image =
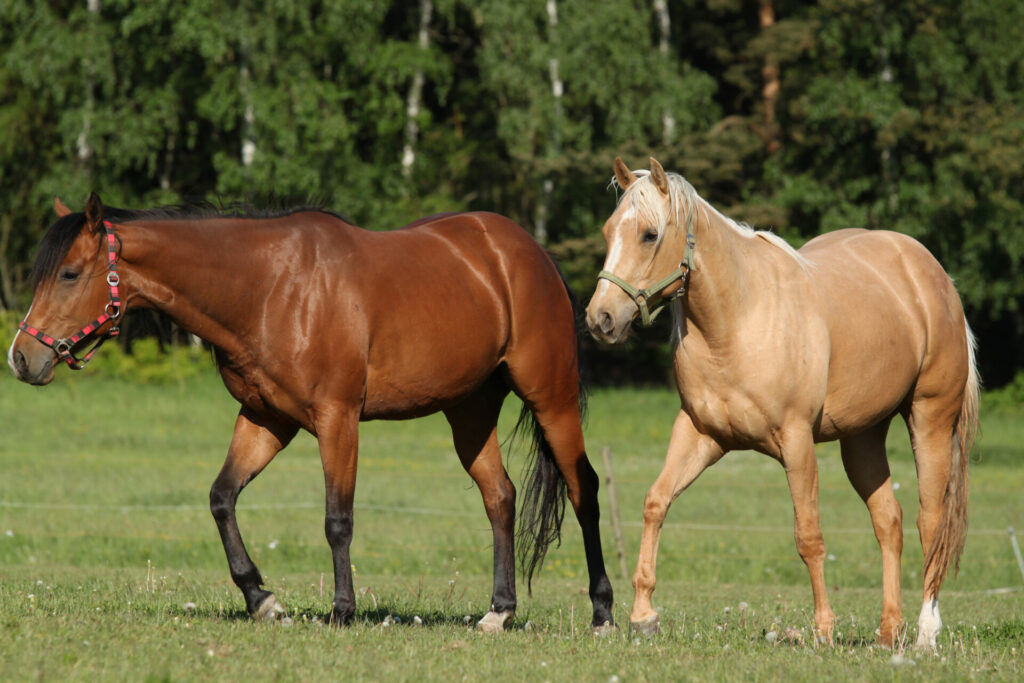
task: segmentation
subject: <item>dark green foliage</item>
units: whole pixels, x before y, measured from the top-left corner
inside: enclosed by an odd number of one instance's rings
[[[616,201],[607,185],[615,155],[640,168],[650,155],[688,176],[702,195],[732,217],[778,232],[798,244],[824,231],[853,225],[895,229],[922,239],[955,278],[980,341],[983,376],[991,387],[1004,384],[1024,365],[1024,6],[1017,0],[915,0],[900,3],[774,0],[775,24],[761,28],[757,3],[738,0],[667,0],[670,21],[666,47],[653,0],[555,0],[553,18],[547,0],[432,0],[427,46],[419,45],[420,2],[287,0],[211,4],[195,0],[0,2],[0,307],[23,310],[29,299],[26,282],[35,243],[52,218],[53,193],[78,210],[91,189],[116,206],[143,207],[202,197],[316,199],[367,227],[382,230],[437,211],[475,209],[504,212],[549,244],[581,299],[591,292],[604,253],[598,230]],[[665,330],[646,333],[637,346],[615,356],[595,355],[605,381],[666,376]],[[419,75],[423,81],[410,171],[403,174],[410,90]],[[779,64],[781,86],[773,123],[767,122],[762,67]]]

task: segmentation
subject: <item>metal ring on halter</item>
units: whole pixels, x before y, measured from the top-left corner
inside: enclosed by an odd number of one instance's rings
[[[70,355],[72,345],[67,339],[61,339],[55,341],[52,347],[59,357]]]
[[[112,302],[108,302],[105,306],[104,311],[107,316],[112,319],[116,319],[120,314],[120,305]]]
[[[119,285],[119,274],[115,271],[109,271],[106,278],[107,284],[112,287],[115,287]]]

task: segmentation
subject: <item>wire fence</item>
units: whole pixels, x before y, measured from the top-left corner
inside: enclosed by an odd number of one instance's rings
[[[95,504],[0,501],[0,508],[107,512],[151,511],[156,512],[209,512],[209,506],[188,504],[173,505],[159,504]],[[374,504],[355,504],[355,510],[387,512],[412,515],[460,518],[479,518],[484,513],[476,511]],[[662,528],[698,531],[725,531],[755,533],[793,533],[793,526],[713,524],[690,522],[665,522]],[[324,504],[317,502],[282,502],[278,503],[257,503],[237,506],[238,511],[257,511],[322,509]],[[874,534],[870,523],[860,528],[822,527],[824,534]],[[969,529],[968,536],[1007,536],[1007,529]],[[622,524],[629,527],[642,527],[642,521],[625,519]],[[917,528],[904,526],[904,533],[916,533]],[[612,523],[608,520],[601,519],[601,524],[607,526]]]

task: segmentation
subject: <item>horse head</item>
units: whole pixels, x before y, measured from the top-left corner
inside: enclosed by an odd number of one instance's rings
[[[73,213],[55,196],[55,208],[58,218],[42,239],[31,275],[34,297],[27,316],[21,324],[8,353],[8,363],[17,379],[36,385],[45,385],[53,379],[55,361],[63,361],[73,368],[80,369],[102,341],[116,334],[121,312],[117,273],[114,267],[116,260],[116,239],[103,218],[104,209],[99,196],[92,192],[82,213]],[[73,354],[83,349],[91,340],[95,345],[82,359]]]
[[[649,325],[668,300],[682,295],[686,277],[692,268],[692,220],[693,202],[682,195],[674,180],[653,157],[650,171],[631,171],[616,157],[614,182],[623,190],[617,208],[601,229],[607,245],[607,255],[596,289],[587,308],[587,323],[592,335],[601,342],[618,343],[628,335],[631,322],[639,315],[644,325]],[[681,225],[684,210],[690,218],[689,225]]]

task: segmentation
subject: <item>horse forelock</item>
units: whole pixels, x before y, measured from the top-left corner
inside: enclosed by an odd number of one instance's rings
[[[36,258],[29,277],[30,286],[34,292],[40,284],[53,278],[85,225],[85,214],[81,212],[69,214],[58,219],[45,233],[38,246]]]
[[[620,205],[628,200],[638,225],[641,220],[657,229],[659,245],[664,236],[670,218],[674,218],[677,225],[685,225],[689,219],[689,212],[695,211],[699,197],[692,185],[679,174],[670,172],[666,173],[669,183],[669,194],[667,203],[663,194],[655,185],[648,170],[634,170],[634,174],[637,178],[619,197],[618,201]],[[618,188],[617,180],[613,177],[612,184]]]

